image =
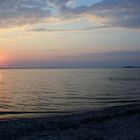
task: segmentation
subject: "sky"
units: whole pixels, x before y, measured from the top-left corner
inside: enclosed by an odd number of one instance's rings
[[[0,67],[91,67],[124,66],[128,65],[135,66],[140,66],[140,0],[9,0],[0,0]]]

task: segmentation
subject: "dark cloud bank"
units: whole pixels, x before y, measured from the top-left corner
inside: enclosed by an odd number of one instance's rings
[[[94,53],[84,54],[77,56],[61,56],[56,59],[57,60],[46,60],[40,61],[36,60],[32,61],[21,61],[11,62],[8,64],[4,66],[6,67],[11,67],[28,68],[34,67],[45,68],[43,67],[52,68],[78,68],[101,67],[117,67],[134,66],[140,66],[140,52],[138,51],[120,51],[118,52],[112,52],[98,53]]]

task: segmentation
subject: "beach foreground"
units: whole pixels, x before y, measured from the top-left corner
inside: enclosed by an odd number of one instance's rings
[[[37,118],[19,119],[1,120],[0,123],[0,139],[3,140],[79,140],[133,140],[139,140],[140,136],[140,105],[138,104],[136,105],[128,105],[124,106],[112,107],[97,111],[92,111],[81,113],[65,115],[61,116],[43,117]]]

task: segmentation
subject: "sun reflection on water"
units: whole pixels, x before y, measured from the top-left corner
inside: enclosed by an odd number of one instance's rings
[[[9,108],[11,101],[9,93],[7,91],[8,88],[6,82],[7,78],[6,80],[6,75],[5,70],[1,69],[3,70],[0,70],[0,112],[10,111],[9,110]]]

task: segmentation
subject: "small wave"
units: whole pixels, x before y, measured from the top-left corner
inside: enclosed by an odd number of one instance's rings
[[[1,110],[0,115],[19,115],[22,114],[20,115],[25,114],[59,114],[72,113],[68,111],[2,111]]]
[[[128,78],[126,77],[108,77],[107,79],[111,81],[140,81],[140,77],[131,77],[133,78],[129,77]]]
[[[0,82],[0,85],[5,85],[7,83]]]
[[[113,101],[107,101],[107,103],[140,103],[140,100],[115,100]],[[103,102],[105,102],[104,100]]]

